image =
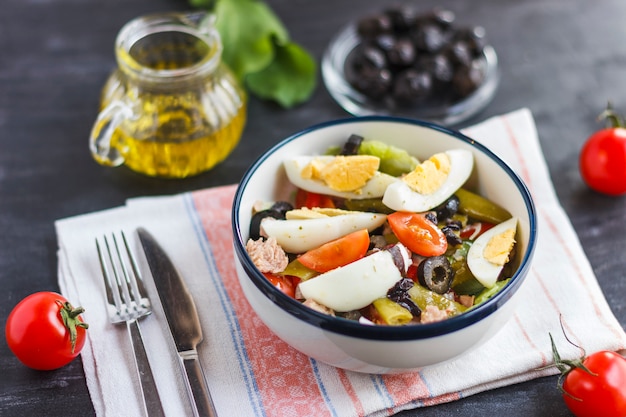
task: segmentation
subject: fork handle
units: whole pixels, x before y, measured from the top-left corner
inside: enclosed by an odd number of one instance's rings
[[[155,417],[164,417],[165,415],[160,399],[153,374],[149,363],[139,325],[138,321],[136,319],[127,321],[127,327],[135,355],[136,368],[140,382],[141,387],[144,411],[146,416]]]

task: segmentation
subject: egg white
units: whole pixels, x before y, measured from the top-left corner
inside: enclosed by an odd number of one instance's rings
[[[467,181],[473,169],[473,155],[471,151],[460,149],[454,149],[444,152],[450,160],[450,171],[442,185],[432,193],[428,194],[422,194],[413,190],[403,181],[397,181],[389,185],[383,195],[383,203],[388,207],[396,211],[415,212],[422,212],[430,210],[445,202],[449,197]]]
[[[332,270],[300,283],[299,288],[302,296],[315,301],[338,312],[345,312],[360,309],[370,304],[378,298],[385,297],[389,289],[402,278],[402,274],[394,262],[393,257],[388,251],[379,251],[349,264]],[[399,244],[401,254],[404,259],[404,265],[409,265],[410,256],[408,250],[403,245]]]
[[[516,229],[518,220],[516,216],[499,224],[488,230],[476,239],[468,251],[467,258],[467,262],[469,269],[474,276],[484,287],[489,288],[494,286],[504,266],[495,264],[486,259],[483,254],[486,246],[492,238],[510,229]]]
[[[371,179],[357,192],[347,192],[334,190],[329,187],[321,180],[302,178],[301,173],[304,168],[314,159],[318,159],[324,162],[330,162],[336,156],[326,155],[321,156],[299,156],[288,159],[283,162],[287,176],[290,182],[299,188],[303,189],[310,192],[329,195],[349,199],[355,199],[378,198],[382,197],[389,184],[400,181],[396,177],[377,171]]]
[[[370,232],[379,227],[385,222],[386,218],[384,214],[361,212],[352,212],[348,214],[310,219],[301,219],[279,220],[269,217],[261,220],[261,230],[268,237],[274,237],[279,245],[288,253],[299,254],[318,247],[326,243],[358,230],[366,229]]]

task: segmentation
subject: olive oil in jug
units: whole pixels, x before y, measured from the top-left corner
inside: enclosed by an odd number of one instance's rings
[[[104,165],[115,166],[123,164],[136,171],[151,176],[178,178],[194,175],[209,169],[226,158],[238,144],[246,121],[246,96],[231,72],[221,61],[221,41],[210,20],[203,14],[167,14],[142,17],[129,22],[120,32],[116,41],[116,55],[118,67],[107,80],[102,93],[102,109],[92,131],[90,146],[95,160]]]

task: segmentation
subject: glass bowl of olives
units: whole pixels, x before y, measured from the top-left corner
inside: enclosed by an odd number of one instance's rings
[[[398,6],[368,15],[348,24],[331,41],[322,59],[322,76],[327,89],[333,98],[348,112],[356,116],[378,115],[410,117],[448,126],[458,125],[483,109],[495,95],[499,82],[498,60],[494,48],[487,43],[485,29],[480,26],[461,26],[456,23],[454,12],[443,9],[434,9],[427,12],[419,12],[408,6]]]

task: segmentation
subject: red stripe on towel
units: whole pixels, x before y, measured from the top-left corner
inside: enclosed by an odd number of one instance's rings
[[[330,415],[319,389],[317,381],[311,367],[311,362],[307,356],[296,351],[273,334],[258,318],[245,299],[238,281],[233,261],[232,235],[230,214],[235,187],[229,186],[197,191],[192,194],[194,203],[205,232],[209,240],[217,268],[235,312],[244,342],[247,360],[260,393],[265,412],[268,417],[289,415],[300,416],[321,416]],[[240,361],[246,362],[246,358],[239,358]]]

